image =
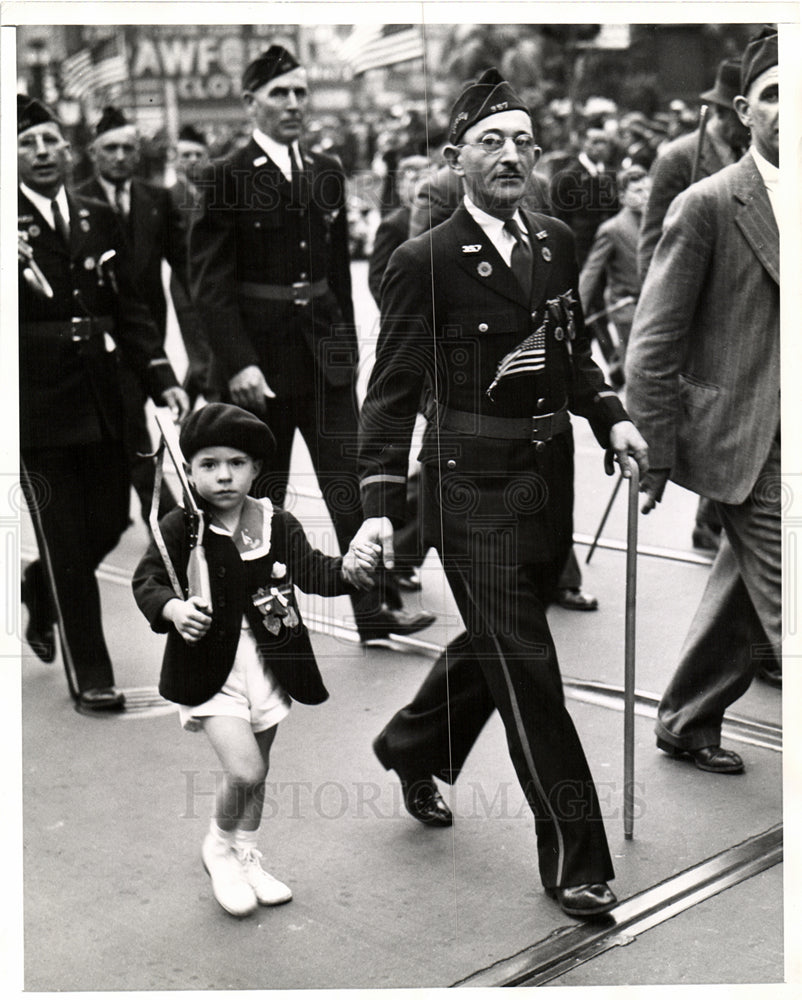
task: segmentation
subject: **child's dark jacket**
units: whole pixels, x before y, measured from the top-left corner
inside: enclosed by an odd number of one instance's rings
[[[285,588],[299,620],[294,628],[283,626],[275,636],[265,627],[263,615],[254,604],[255,594],[278,583],[298,585],[304,592],[332,596],[353,591],[341,576],[342,559],[328,556],[311,547],[298,520],[288,512],[276,509],[272,515],[270,547],[266,555],[244,561],[230,536],[206,529],[204,541],[212,592],[213,614],[210,629],[197,644],[185,643],[172,624],[161,617],[162,608],[175,595],[159,552],[153,540],[135,571],[132,584],[136,601],[155,632],[168,633],[159,687],[162,697],[179,704],[198,705],[220,691],[233,665],[240,636],[242,616],[246,615],[265,661],[284,690],[296,701],[316,705],[329,697],[315,659],[307,630],[300,618],[292,587]],[[181,586],[186,588],[186,570],[190,548],[182,508],[175,508],[160,523],[162,534]],[[279,582],[272,574],[276,563],[285,572]]]

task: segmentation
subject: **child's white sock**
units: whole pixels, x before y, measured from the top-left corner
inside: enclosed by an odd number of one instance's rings
[[[255,850],[257,846],[258,830],[246,830],[238,828],[233,831],[233,838],[232,842],[236,851],[241,854],[249,854],[251,850]]]

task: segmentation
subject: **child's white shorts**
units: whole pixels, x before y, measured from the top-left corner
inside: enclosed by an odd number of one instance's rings
[[[250,723],[254,732],[260,732],[275,726],[288,715],[290,708],[290,699],[280,686],[271,672],[262,663],[254,635],[244,616],[235,661],[221,690],[204,703],[196,706],[179,705],[179,717],[182,727],[189,731],[197,731],[203,728],[203,718],[210,716],[229,716],[244,719]]]

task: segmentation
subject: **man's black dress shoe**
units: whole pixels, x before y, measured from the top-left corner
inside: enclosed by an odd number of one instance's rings
[[[378,639],[385,639],[392,634],[399,636],[409,635],[427,628],[436,621],[436,617],[433,613],[426,611],[411,612],[404,609],[391,610],[384,605],[380,611],[359,623],[360,641],[365,642]]]
[[[762,667],[757,670],[756,676],[767,685],[780,689],[782,688],[782,668],[778,666],[776,667]]]
[[[586,919],[591,919],[605,914],[615,907],[618,899],[606,883],[584,884],[572,887],[559,887],[546,889],[547,894],[558,902],[562,910],[569,916]]]
[[[718,746],[710,746],[689,750],[684,750],[658,738],[657,747],[674,759],[689,759],[701,770],[715,773],[730,774],[741,773],[744,769],[743,761],[737,753]]]
[[[557,591],[555,600],[558,605],[569,610],[588,611],[594,611],[598,609],[598,601],[596,597],[582,592],[580,588],[562,588]]]
[[[416,819],[424,825],[444,827],[452,826],[453,815],[440,794],[430,774],[414,774],[389,762],[382,733],[373,741],[373,748],[377,757],[385,768],[395,770],[401,784],[405,808]]]
[[[125,705],[125,696],[113,688],[94,688],[81,692],[78,697],[77,706],[79,710],[90,712],[117,711],[123,710]]]
[[[25,632],[25,640],[39,659],[46,663],[50,663],[54,660],[56,652],[54,623],[46,611],[47,599],[37,592],[27,573],[23,576],[21,592],[22,600],[28,611],[28,621]]]

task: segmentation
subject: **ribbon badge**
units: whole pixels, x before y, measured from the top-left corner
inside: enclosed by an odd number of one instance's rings
[[[278,635],[284,625],[290,630],[301,624],[293,603],[293,591],[291,582],[284,583],[258,588],[252,599],[254,605],[263,616],[265,629],[273,635]],[[286,576],[286,567],[276,562],[273,567],[273,576]],[[278,568],[284,572],[278,573]]]

